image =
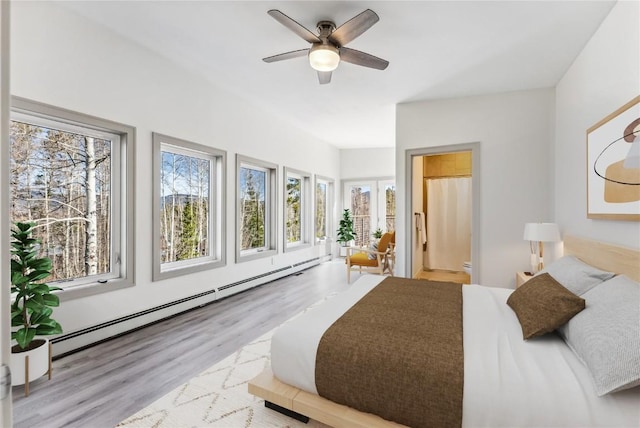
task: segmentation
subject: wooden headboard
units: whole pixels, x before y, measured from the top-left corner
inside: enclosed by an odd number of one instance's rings
[[[640,283],[640,250],[569,235],[563,237],[564,245],[564,254],[570,254],[591,265],[601,269],[625,275]]]

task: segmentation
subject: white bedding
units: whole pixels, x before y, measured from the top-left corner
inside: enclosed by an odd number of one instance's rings
[[[463,427],[557,426],[562,427],[608,426],[623,427],[640,426],[640,387],[597,398],[587,369],[559,337],[552,334],[524,342],[518,319],[505,302],[513,290],[471,285],[463,287],[463,343],[465,355],[463,409]],[[286,323],[277,330],[272,339],[271,355],[273,372],[281,381],[315,394],[315,363],[317,347],[324,331],[356,302],[385,278],[375,275],[366,275],[357,280],[350,289],[332,298],[321,305]]]

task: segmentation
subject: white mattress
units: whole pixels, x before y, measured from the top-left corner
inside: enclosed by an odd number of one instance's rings
[[[471,285],[463,287],[463,343],[465,355],[463,409],[463,427],[557,426],[562,427],[610,426],[623,427],[640,426],[640,387],[597,398],[587,369],[559,337],[552,334],[528,341],[523,341],[520,326],[514,313],[505,303],[512,290]],[[385,278],[374,274],[360,277],[347,291],[332,298],[323,304],[286,323],[277,330],[272,339],[271,355],[273,372],[281,381],[317,395],[315,384],[315,361],[318,344],[325,330],[357,301]]]

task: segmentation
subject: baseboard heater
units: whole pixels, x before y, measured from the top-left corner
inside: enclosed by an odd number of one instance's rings
[[[309,268],[320,263],[320,257],[316,257],[247,278],[206,291],[161,305],[99,324],[56,337],[50,340],[54,345],[54,360],[134,331],[205,305],[221,300],[232,295],[273,281]]]

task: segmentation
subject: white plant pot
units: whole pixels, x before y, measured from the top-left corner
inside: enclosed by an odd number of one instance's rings
[[[345,246],[341,243],[339,243],[339,256],[342,257],[346,257],[347,253],[347,247],[354,246],[356,241],[352,240],[350,241],[348,241]]]
[[[37,339],[33,342],[39,341],[43,342],[38,347],[24,352],[11,353],[10,361],[11,369],[12,386],[22,385],[26,383],[25,374],[26,363],[27,359],[24,357],[28,356],[28,360],[29,368],[28,372],[29,382],[39,378],[49,371],[49,339]]]

